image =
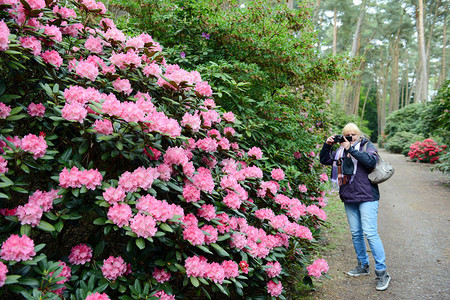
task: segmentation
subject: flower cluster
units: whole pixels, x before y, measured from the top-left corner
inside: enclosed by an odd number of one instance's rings
[[[414,161],[426,163],[434,163],[438,161],[441,155],[446,153],[447,145],[440,145],[432,139],[426,139],[423,141],[418,141],[411,145],[410,148],[411,149],[408,153],[409,158]]]
[[[329,268],[327,262],[323,259],[317,259],[317,260],[313,262],[314,263],[307,267],[308,273],[311,276],[313,276],[317,278],[321,277],[322,273],[327,273]]]

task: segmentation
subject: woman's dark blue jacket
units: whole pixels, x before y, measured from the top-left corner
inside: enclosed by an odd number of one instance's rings
[[[371,183],[368,178],[368,174],[372,171],[376,164],[378,157],[376,154],[377,150],[373,144],[367,138],[362,138],[359,152],[352,145],[348,150],[344,150],[344,154],[347,155],[348,153],[358,161],[357,170],[353,180],[351,183],[341,185],[339,189],[340,198],[345,203],[355,203],[371,201],[378,201],[380,197],[378,185]],[[335,157],[336,151],[333,151],[333,146],[324,143],[320,153],[320,162],[325,165],[332,165]],[[364,146],[367,142],[366,152],[363,151]]]

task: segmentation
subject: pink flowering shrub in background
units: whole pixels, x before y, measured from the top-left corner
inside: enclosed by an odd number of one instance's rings
[[[311,265],[313,249],[327,216],[322,209],[326,204],[321,184],[328,179],[315,165],[316,155],[301,155],[309,166],[310,182],[300,182],[298,174],[268,160],[257,145],[248,145],[241,138],[239,120],[233,112],[220,109],[214,102],[214,92],[198,71],[188,71],[168,62],[161,52],[162,47],[145,33],[132,37],[119,30],[108,16],[103,3],[89,0],[65,2],[36,0],[14,1],[2,1],[0,16],[0,76],[0,115],[0,229],[0,298],[10,299],[24,297],[86,299],[137,299],[152,296],[157,299],[205,297],[284,297],[283,279],[289,276],[289,266],[297,263],[305,279],[326,272],[325,263]]]
[[[426,139],[423,141],[418,141],[411,145],[408,154],[409,158],[413,161],[427,163],[434,163],[438,162],[440,157],[448,151],[444,150],[447,148],[447,145],[440,145],[432,139]]]

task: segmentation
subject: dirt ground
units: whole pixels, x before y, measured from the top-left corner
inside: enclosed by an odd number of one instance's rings
[[[354,267],[357,262],[348,227],[331,242],[336,244],[333,250],[325,256],[330,268],[328,274],[332,279],[321,279],[316,290],[312,295],[313,299],[438,299],[450,299],[450,188],[444,184],[450,179],[439,171],[430,171],[431,165],[414,163],[402,155],[398,154],[392,154],[380,149],[381,156],[395,167],[395,173],[391,179],[379,185],[381,195],[378,219],[379,233],[385,248],[388,271],[392,278],[389,288],[385,291],[376,291],[375,287],[376,283],[373,269],[374,263],[373,258],[370,253],[371,275],[354,278],[347,276],[346,272]]]

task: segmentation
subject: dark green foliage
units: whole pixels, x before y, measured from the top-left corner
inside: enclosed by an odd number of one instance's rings
[[[411,132],[403,131],[399,131],[401,132],[396,132],[388,141],[384,146],[386,149],[394,153],[400,153],[406,156],[410,150],[410,145],[417,141],[425,139],[422,135],[413,133]]]
[[[450,107],[450,79],[444,83],[442,88],[439,91],[437,95],[430,104],[424,117],[424,126],[426,131],[433,133],[433,135],[438,135],[442,138],[444,143],[447,144],[450,142],[450,117],[449,113]]]

